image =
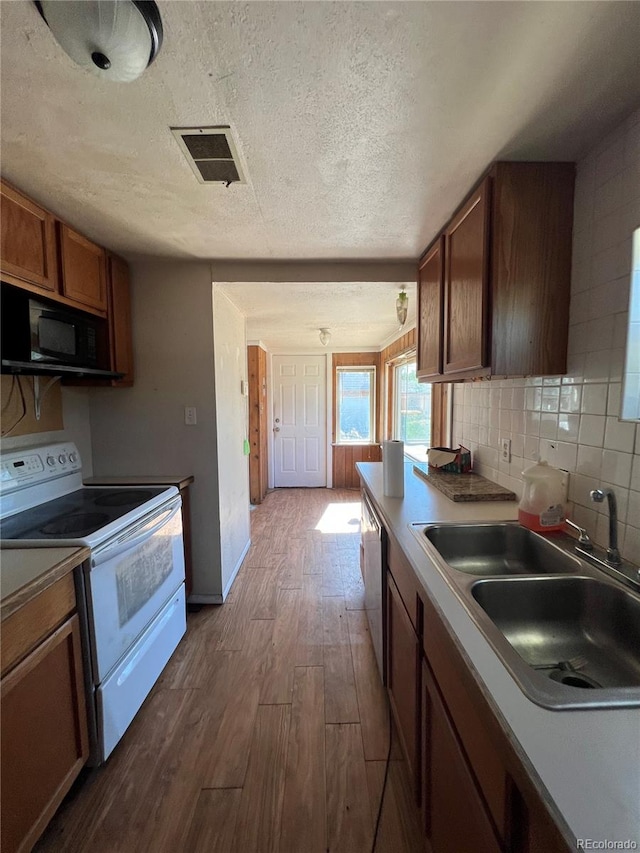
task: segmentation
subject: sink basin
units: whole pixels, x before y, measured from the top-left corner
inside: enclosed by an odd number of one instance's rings
[[[513,523],[493,524],[444,524],[428,525],[423,528],[421,534],[433,545],[449,566],[458,571],[477,576],[488,576],[522,574],[565,574],[579,571],[581,567],[579,560],[530,530]]]
[[[623,588],[591,577],[552,577],[481,580],[474,582],[471,588],[472,597],[511,646],[536,674],[547,679],[547,689],[554,689],[553,682],[572,689],[573,694],[590,694],[582,704],[602,704],[596,695],[603,690],[640,687],[640,598]],[[607,701],[606,704],[631,704],[626,702]],[[640,690],[637,695],[635,704],[640,704]]]

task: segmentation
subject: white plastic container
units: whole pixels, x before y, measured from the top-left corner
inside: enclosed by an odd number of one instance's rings
[[[563,526],[565,514],[564,502],[565,498],[564,472],[550,465],[545,461],[540,461],[522,472],[524,483],[523,494],[520,502],[518,515],[520,524],[536,532],[547,532],[561,530]]]

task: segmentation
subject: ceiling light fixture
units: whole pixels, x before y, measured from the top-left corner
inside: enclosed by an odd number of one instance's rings
[[[321,328],[319,331],[319,336],[321,344],[326,347],[331,339],[331,334],[328,328]]]
[[[57,0],[33,0],[40,14],[63,49],[75,63],[103,78],[119,82],[128,82],[137,79],[156,57],[162,44],[163,32],[160,14],[156,3],[150,0]]]
[[[405,323],[407,318],[408,306],[408,297],[403,286],[396,300],[396,314],[401,329]]]

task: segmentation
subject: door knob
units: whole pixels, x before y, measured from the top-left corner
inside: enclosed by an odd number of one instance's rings
[[[274,432],[279,432],[280,430],[280,428],[278,427],[274,427]]]

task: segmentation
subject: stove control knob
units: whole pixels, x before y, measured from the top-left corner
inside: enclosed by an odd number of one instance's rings
[[[70,453],[68,458],[69,462],[73,464],[74,463],[77,461],[77,454],[73,452],[71,453]]]
[[[54,466],[56,461],[54,457],[50,455],[50,456],[47,457],[46,461],[48,466]]]
[[[65,454],[60,454],[58,458],[58,461],[62,464],[64,464],[66,462],[66,458]]]

